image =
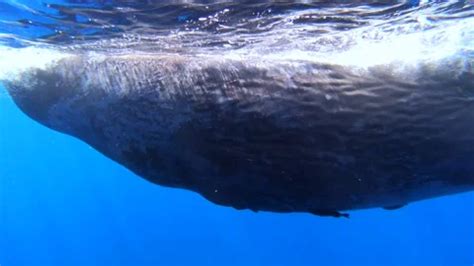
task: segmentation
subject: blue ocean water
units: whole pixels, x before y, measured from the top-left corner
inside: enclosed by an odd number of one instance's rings
[[[474,196],[472,192],[417,202],[398,210],[390,211],[375,209],[353,212],[350,219],[324,218],[308,214],[278,214],[263,212],[240,211],[212,204],[197,194],[184,190],[161,187],[145,181],[77,139],[51,130],[30,119],[16,107],[3,88],[0,88],[0,266],[19,265],[431,265],[474,265]],[[88,21],[87,16],[94,16],[95,8],[111,8],[115,5],[133,6],[133,1],[23,1],[7,0],[0,3],[0,32],[4,34],[1,42],[12,47],[28,46],[33,41],[38,41],[35,45],[56,43],[72,44],[78,40],[95,40],[112,33],[123,34],[131,20],[126,17],[108,17],[107,21],[115,20],[113,30],[98,22],[96,30],[70,22]],[[170,9],[169,14],[160,16],[164,22],[155,30],[166,31],[173,22],[181,28],[180,21],[197,21],[204,15],[198,12],[217,12],[199,8],[174,12],[171,6],[155,8]],[[68,17],[67,5],[83,11],[85,17]],[[35,27],[19,26],[11,22],[26,20]],[[303,5],[274,8],[299,10],[307,8]],[[45,3],[62,5],[52,11]],[[29,12],[25,6],[42,12]],[[420,3],[410,1],[407,8]],[[242,16],[254,16],[244,10]],[[136,1],[142,4],[149,1]]]

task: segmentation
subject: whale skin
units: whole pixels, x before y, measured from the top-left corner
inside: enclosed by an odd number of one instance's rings
[[[474,189],[474,74],[460,60],[400,66],[396,64],[359,68],[337,64],[312,62],[303,60],[242,60],[227,58],[178,55],[111,55],[99,58],[84,54],[78,54],[60,60],[44,68],[32,68],[25,71],[16,79],[3,82],[15,103],[31,118],[52,129],[77,137],[138,175],[156,184],[195,191],[214,203],[241,209],[280,212],[303,212],[340,217],[346,215],[340,211],[378,207],[395,209],[410,202]]]

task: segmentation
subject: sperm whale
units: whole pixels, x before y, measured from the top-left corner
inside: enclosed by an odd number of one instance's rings
[[[32,60],[22,60],[14,73],[3,72],[0,77],[15,103],[29,116],[47,127],[79,138],[110,158],[151,182],[165,186],[193,190],[216,204],[257,211],[302,212],[339,217],[347,215],[341,211],[378,207],[396,209],[410,202],[474,189],[474,56],[465,33],[471,28],[465,26],[460,34],[454,27],[428,33],[408,34],[391,39],[364,43],[333,53],[309,53],[297,50],[261,54],[232,52],[224,53],[159,53],[124,51],[119,53],[95,52],[55,52],[51,49],[15,50],[0,56],[12,55],[10,62],[22,55]]]

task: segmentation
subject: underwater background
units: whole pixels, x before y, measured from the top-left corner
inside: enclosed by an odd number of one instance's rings
[[[474,265],[474,193],[465,193],[412,203],[401,209],[390,211],[379,209],[352,211],[350,219],[325,218],[303,213],[279,214],[264,212],[239,211],[213,204],[197,194],[186,190],[166,188],[151,184],[77,139],[51,130],[35,122],[20,111],[0,85],[0,266],[33,265],[431,265]],[[0,0],[0,46],[11,48],[54,45],[68,47],[72,45],[88,43],[76,49],[100,49],[100,43],[110,37],[112,44],[130,49],[150,50],[158,42],[164,49],[173,50],[177,41],[184,45],[201,40],[199,46],[216,52],[263,43],[274,44],[263,35],[256,37],[248,32],[264,33],[276,29],[285,29],[286,14],[310,9],[324,12],[364,1],[318,1],[310,4],[301,2],[235,1],[231,4],[188,1],[40,1]],[[381,20],[396,13],[407,14],[432,4],[439,19],[463,19],[474,16],[471,1],[452,1],[448,6],[442,1],[366,1],[364,12],[356,16]],[[326,18],[302,16],[298,25],[324,31],[347,30],[365,24],[363,19],[325,14]],[[294,40],[294,44],[309,47],[316,45],[303,38]],[[0,62],[0,75],[17,62]],[[176,40],[156,38],[185,32],[184,36]],[[393,22],[408,26],[411,20]],[[420,24],[429,28],[429,19]],[[229,18],[218,17],[230,11]],[[291,34],[299,35],[291,28]]]

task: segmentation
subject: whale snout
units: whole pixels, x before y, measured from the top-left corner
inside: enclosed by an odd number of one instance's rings
[[[44,121],[48,121],[48,114],[53,106],[58,103],[67,95],[67,91],[70,86],[63,86],[57,81],[61,80],[58,76],[46,71],[39,69],[34,69],[22,74],[22,78],[17,81],[8,81],[4,82],[6,88],[17,104],[23,111],[35,120]]]

